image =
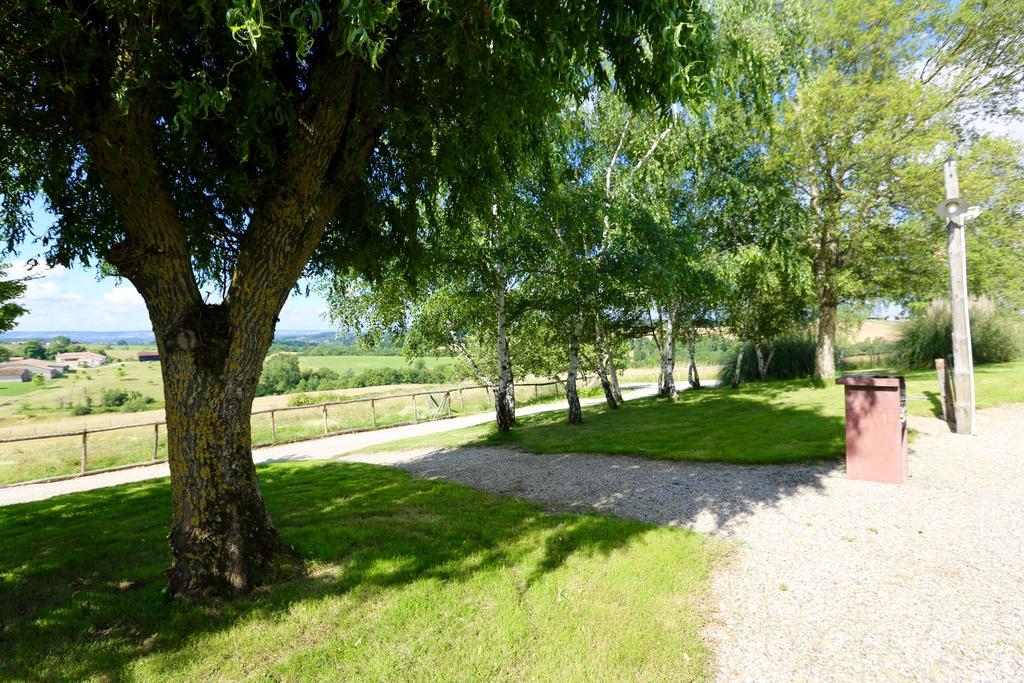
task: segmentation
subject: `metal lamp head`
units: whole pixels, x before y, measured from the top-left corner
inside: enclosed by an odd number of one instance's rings
[[[938,204],[937,211],[938,217],[949,219],[953,219],[962,216],[968,210],[968,202],[964,199],[959,197],[944,200]]]

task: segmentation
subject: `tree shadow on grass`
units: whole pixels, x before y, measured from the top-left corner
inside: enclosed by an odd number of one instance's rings
[[[4,543],[0,561],[0,679],[47,679],[124,678],[137,658],[157,653],[172,653],[149,666],[166,666],[165,675],[180,674],[189,644],[247,619],[284,617],[295,604],[348,594],[369,599],[383,591],[426,579],[464,583],[480,573],[520,564],[532,581],[556,569],[573,553],[608,554],[650,530],[648,526],[611,517],[548,515],[527,503],[488,495],[463,487],[417,479],[391,469],[355,464],[261,466],[260,474],[269,509],[282,533],[310,563],[310,574],[268,587],[234,601],[215,601],[202,607],[166,601],[163,596],[169,504],[166,480],[125,486],[0,509],[0,536]]]

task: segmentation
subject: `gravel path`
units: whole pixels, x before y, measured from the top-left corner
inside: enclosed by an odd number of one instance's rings
[[[847,480],[839,464],[743,467],[583,455],[531,456],[503,448],[357,455],[345,459],[399,466],[420,476],[452,480],[545,503],[554,508],[594,509],[662,524],[679,525],[735,541],[735,551],[714,574],[712,589],[713,618],[705,634],[716,653],[721,681],[1024,680],[1024,415],[1024,405],[979,412],[979,437],[953,436],[938,420],[910,418],[919,432],[910,459],[912,478],[903,487]]]

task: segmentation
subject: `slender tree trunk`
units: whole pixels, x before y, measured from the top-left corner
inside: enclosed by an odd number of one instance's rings
[[[473,374],[479,383],[484,387],[489,388],[493,388],[493,381],[482,372],[477,363],[455,331],[453,327],[449,321],[448,326],[449,335],[452,341],[452,346],[461,353],[468,363]]]
[[[691,388],[696,389],[700,389],[701,385],[696,362],[696,334],[690,333],[688,340],[689,363],[688,374],[688,381]]]
[[[565,386],[568,408],[568,420],[570,424],[582,424],[582,413],[580,401],[577,389],[577,378],[579,363],[579,354],[580,338],[582,334],[582,321],[578,320],[575,324],[570,339],[568,365],[568,371]]]
[[[666,320],[664,339],[662,351],[662,371],[661,384],[659,388],[658,397],[675,399],[678,397],[674,379],[675,355],[675,322],[676,314],[674,306],[670,306]]]
[[[837,319],[837,305],[833,300],[825,299],[820,306],[820,317],[818,323],[817,337],[815,355],[815,378],[821,382],[829,382],[835,378],[835,343]]]
[[[497,356],[499,375],[499,379],[495,394],[496,421],[499,432],[506,432],[510,430],[514,419],[513,413],[514,399],[509,396],[511,391],[510,370],[511,366],[509,362],[505,314],[505,293],[504,286],[497,288],[497,308],[496,312],[497,334]]]
[[[742,362],[745,350],[743,345],[741,344],[739,348],[734,368],[734,372],[731,384],[732,389],[738,388],[741,382]]]
[[[758,365],[758,371],[760,379],[763,381],[766,377],[770,360],[765,357],[761,343],[755,343],[754,346],[755,353]]]
[[[614,397],[617,403],[621,406],[624,401],[619,383],[617,366],[616,366],[611,345],[608,346],[608,369],[609,379]]]
[[[595,349],[596,365],[597,371],[607,405],[612,409],[617,409],[619,406],[614,394],[607,370],[608,356],[604,346],[604,340],[601,328],[599,316],[595,316]]]

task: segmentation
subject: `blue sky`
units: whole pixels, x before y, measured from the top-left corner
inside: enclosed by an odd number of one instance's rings
[[[42,258],[40,245],[30,242],[22,246],[18,254],[4,259],[9,265],[7,277],[31,276],[26,294],[20,301],[30,312],[19,319],[16,331],[151,331],[148,313],[141,297],[129,282],[112,278],[98,279],[95,269],[48,267]],[[308,297],[296,293],[291,296],[282,311],[277,330],[328,330],[333,328],[325,316],[327,305],[322,296],[312,292]],[[35,212],[35,235],[41,235],[53,219],[40,205]],[[35,257],[40,263],[35,269],[29,269],[28,262]]]
[[[30,312],[18,321],[17,331],[149,331],[151,327],[143,300],[128,281],[117,282],[114,278],[97,279],[95,270],[79,268],[71,269],[47,267],[41,258],[39,245],[31,242],[22,246],[18,255],[10,255],[4,260],[9,264],[8,277],[30,275],[34,277],[28,284],[28,289],[21,302]],[[324,298],[314,292],[307,296],[292,294],[282,311],[277,330],[328,330],[332,327],[325,317],[327,306]],[[987,132],[1008,135],[1024,141],[1024,120],[1007,124],[996,121],[976,121],[978,128]],[[36,235],[41,235],[52,219],[39,205],[36,211]],[[33,258],[39,259],[40,265],[31,271],[26,263]]]

